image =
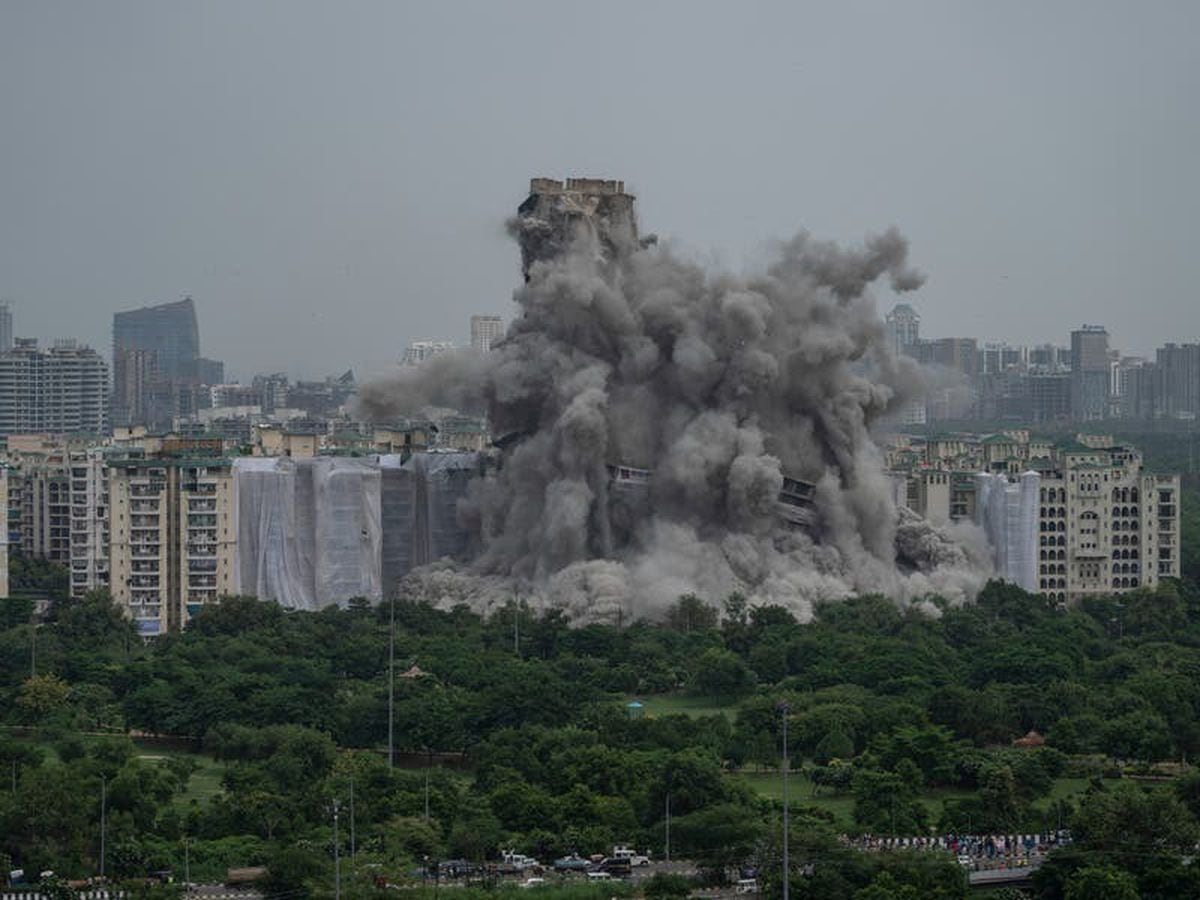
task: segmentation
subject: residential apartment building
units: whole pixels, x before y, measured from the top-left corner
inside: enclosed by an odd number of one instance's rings
[[[100,434],[108,428],[108,366],[94,350],[69,339],[59,340],[50,349],[40,349],[35,339],[18,339],[12,351],[0,352],[0,435],[42,432],[64,433],[81,432]]]
[[[9,545],[9,527],[2,527],[0,531],[0,599],[9,597],[9,563],[8,559]],[[0,464],[0,511],[7,513],[9,503],[8,492],[8,471],[6,466]]]
[[[71,595],[77,597],[109,586],[109,533],[108,518],[109,496],[109,459],[115,454],[124,455],[122,451],[107,447],[92,446],[68,448],[65,463],[68,478],[69,516],[69,558]]]
[[[127,610],[144,637],[178,630],[205,605],[234,590],[236,555],[234,484],[230,460],[220,455],[220,441],[167,441],[161,454],[150,458],[116,460],[110,463],[110,575],[113,598]]]
[[[107,479],[106,456],[116,450],[86,443],[52,442],[45,436],[21,436],[25,439],[6,450],[6,505],[9,515],[8,539],[27,557],[55,562],[70,569],[70,593],[77,597],[108,585]]]
[[[454,350],[455,346],[453,342],[445,341],[417,341],[412,343],[404,350],[400,364],[408,366],[416,365],[434,356]]]
[[[484,353],[490,352],[494,344],[503,338],[504,332],[503,321],[499,316],[489,315],[471,315],[470,320],[470,336],[472,349]]]
[[[1054,444],[1031,437],[1027,431],[1016,430],[989,436],[949,436],[912,440],[887,452],[894,476],[906,482],[900,494],[908,506],[932,521],[973,521],[985,527],[999,556],[1013,560],[1023,553],[1035,553],[1025,587],[1071,605],[1090,595],[1155,587],[1162,578],[1180,576],[1180,476],[1146,473],[1140,452],[1107,436],[1080,435],[1078,439]],[[1016,493],[1020,487],[1036,490],[1037,504],[1023,508]],[[1010,496],[995,490],[996,478],[1011,487]]]

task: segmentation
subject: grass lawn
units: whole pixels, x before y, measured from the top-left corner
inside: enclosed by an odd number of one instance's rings
[[[146,762],[166,761],[168,759],[191,759],[197,767],[190,775],[183,791],[173,799],[173,805],[179,812],[186,812],[194,804],[202,807],[222,791],[221,782],[227,767],[226,763],[217,761],[205,754],[176,749],[168,749],[151,745],[147,746],[135,739],[134,743],[137,757]]]
[[[812,806],[832,813],[837,827],[853,831],[853,797],[848,793],[834,794],[823,788],[814,798],[810,779],[797,772],[789,774],[789,798],[791,807]],[[1063,798],[1076,798],[1087,790],[1089,780],[1081,778],[1060,778],[1055,781],[1048,795],[1033,803],[1035,810],[1048,810],[1053,803]],[[778,801],[782,799],[782,776],[775,772],[754,773],[744,772],[729,777],[738,778],[749,784],[759,795]],[[928,810],[930,822],[937,822],[947,801],[963,799],[973,796],[972,792],[954,788],[940,788],[925,793],[920,799]]]
[[[724,698],[708,696],[698,696],[676,693],[666,694],[626,697],[623,702],[630,702],[636,699],[644,705],[644,714],[650,716],[683,715],[695,718],[709,716],[722,715],[732,720],[736,717],[737,698]]]

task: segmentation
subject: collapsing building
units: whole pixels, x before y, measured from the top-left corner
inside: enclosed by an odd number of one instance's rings
[[[390,594],[399,580],[414,567],[449,556],[458,558],[466,549],[466,532],[457,525],[456,505],[479,466],[479,453],[435,453],[401,457],[238,458],[233,464],[236,487],[238,544],[236,582],[238,592],[276,601],[288,608],[313,610],[361,596],[376,603]]]

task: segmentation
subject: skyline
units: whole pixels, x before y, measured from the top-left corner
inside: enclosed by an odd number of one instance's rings
[[[686,258],[741,274],[760,268],[771,244],[805,228],[816,238],[851,243],[896,223],[929,282],[909,299],[934,333],[1024,344],[1058,341],[1084,322],[1105,324],[1116,347],[1145,356],[1163,342],[1197,340],[1188,236],[1200,186],[1190,169],[1200,144],[1193,108],[1198,73],[1189,44],[1200,10],[1182,2],[1143,8],[1075,3],[1027,9],[924,3],[900,10],[882,4],[757,6],[748,12],[705,4],[616,7],[604,21],[550,4],[417,6],[274,3],[189,6],[15,2],[0,10],[0,111],[6,122],[6,165],[0,168],[0,299],[11,303],[18,336],[76,338],[104,352],[114,312],[194,297],[206,350],[244,380],[258,370],[315,378],[350,367],[361,377],[392,367],[412,340],[465,340],[471,313],[512,316],[511,292],[521,282],[517,248],[502,232],[532,175],[622,177],[638,197],[641,224]],[[886,290],[875,293],[881,318],[896,299]]]

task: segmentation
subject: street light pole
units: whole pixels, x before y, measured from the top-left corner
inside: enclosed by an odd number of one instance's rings
[[[665,862],[670,863],[671,859],[670,850],[670,832],[671,818],[670,795],[668,792],[665,799]]]
[[[389,642],[388,683],[388,765],[389,769],[393,768],[394,762],[394,668],[395,646],[395,593],[393,590],[390,601]]]
[[[335,900],[340,900],[340,856],[338,835],[339,801],[334,798],[333,805],[333,836],[335,863]]]
[[[782,719],[782,801],[783,805],[782,828],[783,851],[782,855],[783,877],[783,900],[789,900],[790,894],[789,834],[788,773],[789,775],[788,742],[787,731],[790,708],[789,704],[785,700],[779,707]]]
[[[106,836],[106,776],[102,774],[101,808],[100,831],[100,852],[99,869],[101,881],[105,876]]]

